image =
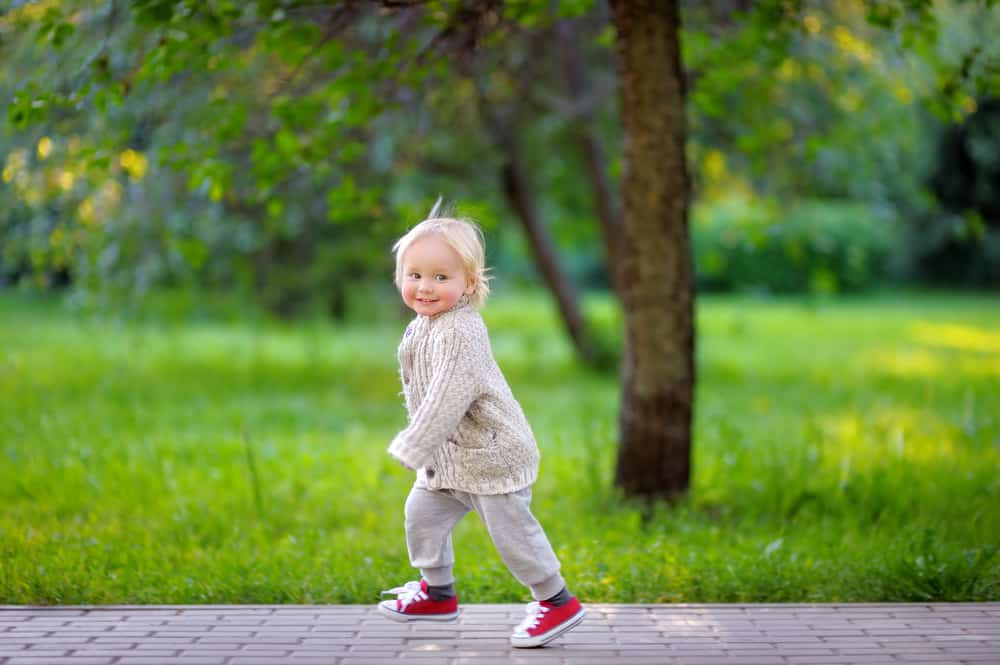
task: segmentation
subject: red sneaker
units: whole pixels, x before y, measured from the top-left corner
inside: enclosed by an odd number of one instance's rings
[[[458,598],[454,597],[446,600],[433,600],[429,597],[426,580],[421,580],[419,583],[415,581],[407,582],[404,586],[381,592],[384,594],[397,594],[397,600],[387,600],[379,602],[379,609],[382,614],[395,621],[404,622],[419,620],[436,621],[449,621],[458,617]]]
[[[569,602],[561,606],[557,607],[546,601],[528,603],[526,610],[527,617],[515,629],[509,640],[514,647],[539,647],[555,639],[580,623],[585,615],[585,610],[575,596]]]

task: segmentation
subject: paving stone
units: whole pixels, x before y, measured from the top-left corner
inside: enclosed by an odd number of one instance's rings
[[[891,655],[887,654],[878,655],[873,654],[872,655],[854,656],[839,655],[833,656],[789,656],[786,661],[793,665],[831,665],[837,663],[862,663],[865,665],[873,665],[885,663],[899,663],[900,661],[896,659]]]
[[[222,665],[226,662],[226,658],[214,658],[206,656],[178,656],[169,660],[174,665]],[[116,662],[120,665],[127,662],[131,657],[126,659],[122,659]],[[329,659],[326,665],[330,665]]]
[[[300,643],[302,639],[300,636],[290,635],[281,636],[267,635],[268,636],[255,635],[252,639],[252,644],[263,644],[268,645],[272,648],[276,648],[282,646],[294,646]],[[202,639],[197,641],[202,644]]]
[[[942,639],[938,640],[930,638],[929,637],[927,641],[937,647],[944,649],[949,649],[954,647],[981,646],[989,646],[980,640],[968,640]]]
[[[742,649],[731,649],[727,648],[724,655],[733,656],[753,657],[754,660],[759,656],[773,656],[775,655],[784,656],[788,654],[779,654],[772,650],[766,650],[762,649],[758,650]],[[811,656],[816,654],[797,654]]]
[[[627,642],[634,638],[631,633],[627,635],[617,635],[610,633],[580,633],[570,632],[563,637],[562,642],[567,643],[580,644],[584,643],[591,644],[608,644],[614,642]],[[663,641],[660,637],[655,637],[656,641]]]
[[[242,648],[238,649],[225,649],[203,648],[186,648],[180,652],[179,656],[200,656],[226,658],[244,654],[246,653]],[[136,653],[135,656],[145,656],[145,653]]]
[[[468,638],[462,637],[462,643],[472,648],[485,648],[499,646],[510,647],[509,637],[499,638]]]
[[[996,665],[1000,660],[1000,652],[993,652],[988,654],[965,654],[952,656],[951,654],[948,655],[957,658],[959,658],[964,663],[991,663],[992,665]]]
[[[957,655],[964,656],[969,655],[992,654],[998,653],[995,648],[987,647],[957,647],[947,648],[948,647],[942,649],[943,652],[949,655]]]
[[[448,631],[436,631],[425,626],[421,629],[416,629],[403,634],[399,633],[395,634],[383,634],[379,631],[371,630],[366,630],[361,633],[365,639],[377,637],[403,637],[411,639],[454,639],[465,633],[456,630]]]
[[[514,653],[521,654],[525,657],[531,657],[535,653],[555,652],[560,651],[564,657],[572,660],[577,656],[595,657],[599,656],[603,656],[611,660],[616,653],[620,653],[624,655],[633,655],[637,656],[650,657],[651,651],[638,652],[634,651],[630,652],[598,645],[568,645],[564,646],[548,646],[543,649],[531,651],[519,650]],[[660,650],[664,654],[666,651]]]
[[[399,648],[407,642],[406,638],[398,637],[369,637],[366,635],[350,638],[345,638],[344,642],[348,644],[371,646],[385,645],[392,646]]]
[[[113,658],[107,657],[89,657],[67,656],[58,660],[59,664],[74,665],[108,665],[113,662]],[[29,658],[25,657],[15,657],[6,661],[7,665],[32,665],[42,663],[48,664],[54,662],[47,658],[38,659],[33,657]]]
[[[949,659],[949,657],[941,653],[908,653],[897,659],[904,662],[926,662],[935,664]]]
[[[794,646],[776,645],[776,648],[779,653],[784,656],[799,655],[835,655],[834,649],[822,648],[813,648]]]
[[[361,649],[357,650],[351,650],[346,656],[350,658],[369,658],[376,659],[395,658],[397,653],[401,653],[402,649],[394,650],[368,650]],[[407,662],[411,659],[407,658]]]
[[[394,658],[376,657],[367,658],[361,657],[350,657],[338,660],[338,665],[444,665],[449,662],[447,659],[433,658],[420,659],[416,658],[409,658],[403,663],[398,659]],[[229,665],[240,665],[234,662]]]
[[[223,665],[227,660],[222,657],[192,656],[182,656],[173,657],[169,662],[173,665]],[[115,665],[153,665],[154,661],[162,663],[162,659],[151,659],[139,656],[128,656],[115,661]],[[329,660],[326,664],[329,665]]]
[[[77,656],[95,656],[112,657],[139,655],[135,650],[129,649],[118,649],[97,648],[93,649],[74,649],[70,655]],[[158,657],[162,659],[170,658],[177,654],[177,650],[144,650],[141,655],[149,657]]]
[[[658,649],[646,645],[645,648],[637,649],[618,649],[619,656],[626,656],[630,658],[653,658],[668,659],[672,658],[676,655],[664,646]],[[712,656],[725,655],[720,653],[701,654],[701,655]],[[591,651],[580,651],[581,654],[591,655]]]
[[[869,636],[851,638],[845,637],[831,637],[825,638],[820,642],[826,646],[843,646],[850,647],[854,646],[863,647],[879,647],[883,645],[892,642],[906,643],[912,641],[912,637],[881,638],[877,639]]]
[[[93,637],[86,644],[105,649],[161,649],[172,647],[180,641],[177,640],[155,641],[145,637],[142,642],[137,642],[132,638]]]
[[[9,639],[16,638],[34,638],[43,637],[51,631],[41,631],[37,629],[15,627],[3,635],[4,637]]]
[[[58,634],[32,641],[35,643],[42,643],[51,645],[55,642],[57,642],[61,645],[66,644],[76,645],[88,643],[94,637],[86,635],[67,635]]]
[[[24,655],[29,655],[33,652],[39,650],[65,650],[69,651],[87,649],[87,643],[73,642],[58,638],[51,638],[53,639],[28,645],[25,651],[28,651]],[[93,647],[96,648],[117,648],[104,646],[105,647]]]
[[[70,654],[67,650],[52,650],[50,651],[38,650],[31,652],[31,656],[25,655],[29,652],[19,652],[10,656],[8,662],[19,658],[31,660],[34,662],[40,662],[47,661],[50,663]]]
[[[320,650],[303,650],[297,649],[290,654],[286,659],[304,657],[317,658],[315,657],[326,658],[329,662],[338,658],[348,657],[351,655],[344,649]]]
[[[673,661],[679,665],[741,665],[746,663],[746,659],[742,657],[728,656],[676,656]],[[761,657],[754,657],[753,661],[754,665],[786,665],[788,661],[779,656],[763,656]]]
[[[543,650],[519,650],[509,647],[509,632],[524,614],[521,605],[466,605],[457,622],[432,626],[390,623],[371,606],[181,606],[82,608],[0,607],[0,665],[11,665],[15,658],[46,665],[84,664],[86,658],[119,665],[212,665],[312,663],[334,664],[453,665],[462,662],[544,665],[626,665],[706,665],[735,664],[831,665],[835,663],[942,662],[1000,663],[1000,603],[925,605],[890,604],[640,605],[590,605],[587,621]]]
[[[566,661],[575,665],[608,665],[612,663],[616,665],[669,665],[676,662],[674,659],[653,658],[642,656],[617,656],[612,659],[604,657],[574,657]]]
[[[305,665],[332,665],[330,664],[337,661],[331,658],[318,655],[304,656],[294,655],[294,654],[280,661],[286,665],[292,664]],[[405,665],[404,663],[400,663],[397,665]]]
[[[370,645],[362,643],[350,647],[346,650],[352,655],[359,653],[395,653],[407,651],[406,645]]]

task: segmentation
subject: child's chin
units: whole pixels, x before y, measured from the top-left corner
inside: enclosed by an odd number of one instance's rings
[[[430,303],[415,302],[412,308],[415,312],[422,314],[433,314],[440,310],[440,302]]]

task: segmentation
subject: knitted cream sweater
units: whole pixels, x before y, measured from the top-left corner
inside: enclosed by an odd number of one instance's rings
[[[486,327],[478,311],[463,296],[453,308],[430,317],[418,315],[408,327],[397,350],[409,425],[395,437],[388,449],[389,453],[417,471],[430,489],[454,489],[477,494],[499,494],[517,491],[533,484],[537,477],[539,454],[535,438],[520,406],[514,397],[493,356]]]

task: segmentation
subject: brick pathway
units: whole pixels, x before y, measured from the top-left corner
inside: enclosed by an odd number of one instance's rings
[[[601,665],[830,664],[849,663],[1000,664],[1000,603],[954,604],[589,605],[586,621],[570,633],[542,649],[514,650],[508,644],[508,634],[524,615],[521,605],[465,605],[458,621],[447,624],[396,624],[384,619],[370,606],[138,606],[58,607],[0,606],[0,665],[264,665],[294,663],[333,665],[451,665],[474,664]]]

